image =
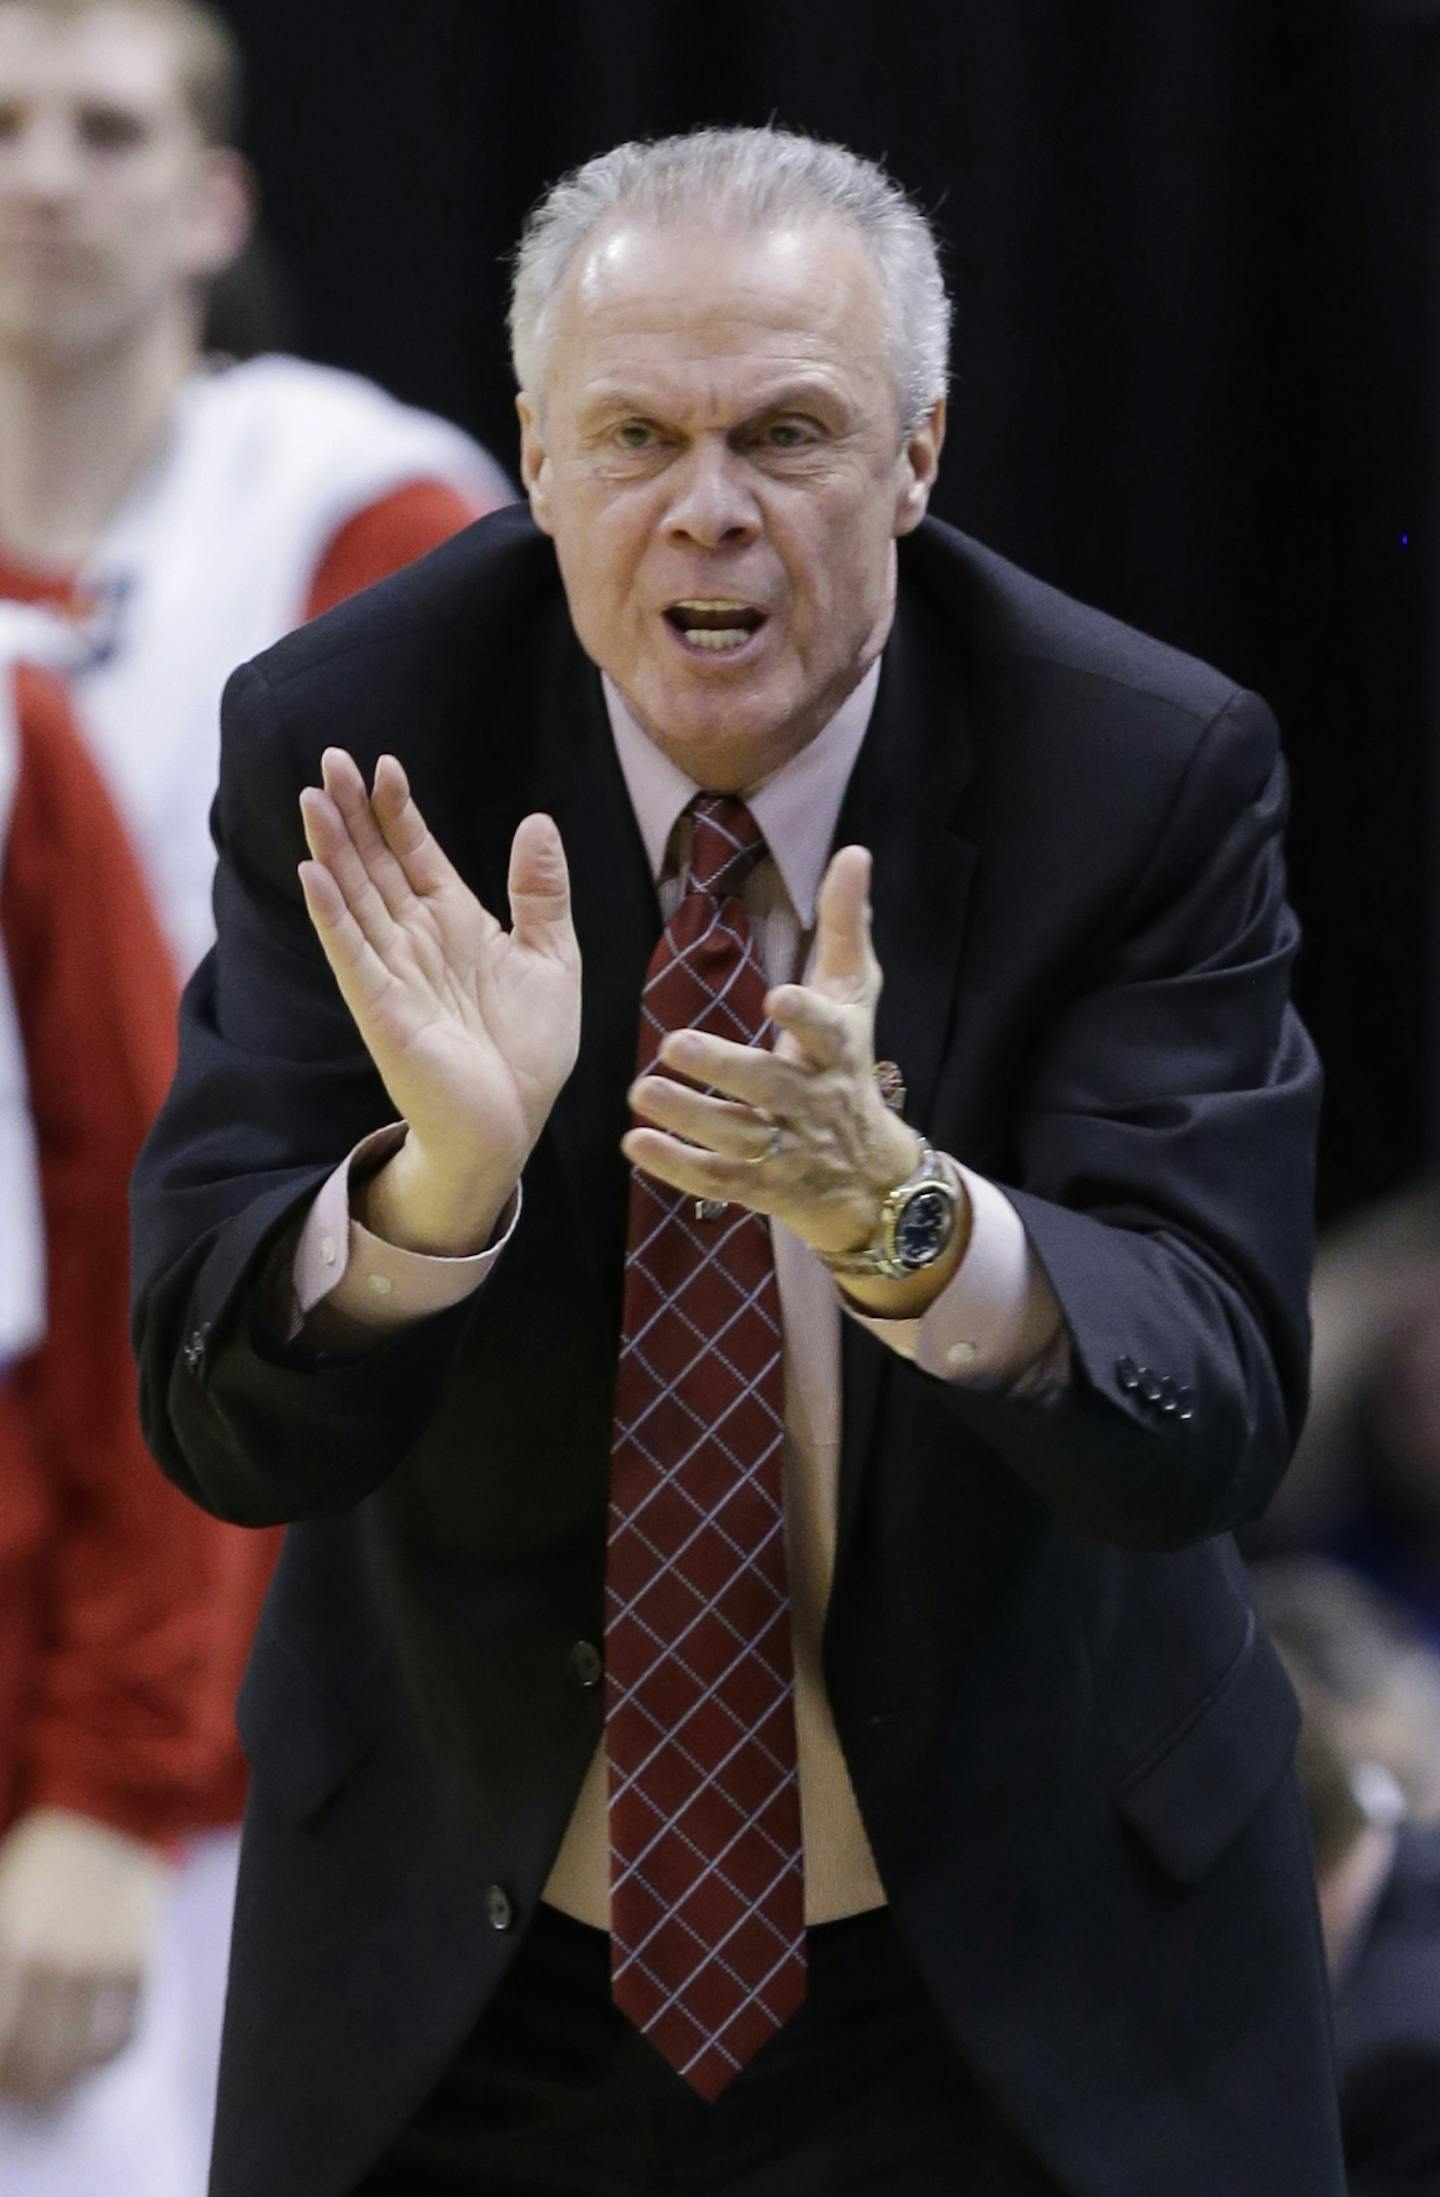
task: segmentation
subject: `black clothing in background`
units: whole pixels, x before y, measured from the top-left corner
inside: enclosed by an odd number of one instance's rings
[[[1405,1178],[1440,1133],[1440,1088],[1425,1085],[1426,1027],[1440,1012],[1440,981],[1426,954],[1440,865],[1425,796],[1435,746],[1425,656],[1436,577],[1431,423],[1440,382],[1433,323],[1440,11],[1431,0],[1013,0],[911,0],[896,9],[865,0],[739,0],[722,15],[674,0],[485,1],[227,0],[252,68],[249,133],[272,235],[295,281],[303,346],[465,421],[505,460],[516,438],[503,324],[508,257],[527,206],[560,171],[626,137],[775,117],[884,159],[940,221],[958,300],[949,452],[933,508],[1055,584],[1225,668],[1270,699],[1285,727],[1294,777],[1291,888],[1307,939],[1296,994],[1327,1066],[1329,1100],[1321,1147],[1321,1214],[1332,1214]]]
[[[1403,1829],[1390,1875],[1363,1939],[1336,1990],[1336,2042],[1341,2081],[1342,2124],[1352,2197],[1432,2197],[1440,2187],[1440,1829]]]

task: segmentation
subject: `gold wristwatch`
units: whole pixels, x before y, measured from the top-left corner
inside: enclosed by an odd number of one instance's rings
[[[886,1194],[871,1243],[851,1253],[819,1253],[829,1271],[838,1278],[904,1280],[925,1269],[942,1257],[954,1240],[960,1213],[960,1185],[924,1138],[920,1138],[920,1162],[908,1176]]]

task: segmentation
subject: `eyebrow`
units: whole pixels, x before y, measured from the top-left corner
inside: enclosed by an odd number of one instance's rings
[[[813,376],[785,382],[736,423],[740,430],[779,413],[802,411],[841,412],[848,418],[852,409],[831,384]],[[588,421],[623,415],[663,419],[669,407],[656,389],[646,394],[637,384],[616,381],[594,385],[581,408],[581,419]]]

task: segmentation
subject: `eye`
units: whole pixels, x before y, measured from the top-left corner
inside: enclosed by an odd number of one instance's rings
[[[79,133],[83,143],[92,150],[103,151],[125,150],[143,142],[147,133],[145,125],[141,118],[125,110],[111,107],[96,106],[82,110],[79,119]]]
[[[644,421],[631,420],[620,423],[615,430],[615,439],[624,449],[640,451],[652,448],[657,439],[655,429]]]
[[[15,104],[0,104],[0,141],[11,140],[19,135],[21,126],[21,116],[19,108]]]
[[[818,438],[818,430],[813,422],[795,418],[782,418],[769,421],[762,430],[759,440],[766,449],[781,451],[790,451],[810,447]]]

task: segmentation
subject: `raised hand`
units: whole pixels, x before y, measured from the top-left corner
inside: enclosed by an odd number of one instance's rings
[[[332,747],[322,758],[322,787],[305,789],[300,806],[310,856],[299,872],[307,907],[343,998],[409,1135],[405,1146],[371,1186],[371,1219],[381,1232],[419,1249],[454,1254],[481,1248],[574,1065],[579,1037],[580,958],[570,913],[568,874],[558,832],[549,817],[533,815],[521,822],[511,850],[509,888],[513,927],[508,933],[463,882],[424,822],[398,760],[382,756],[370,795],[350,755]]]
[[[772,1053],[697,1032],[673,1032],[662,1043],[659,1059],[689,1082],[652,1074],[639,1079],[630,1092],[633,1110],[649,1125],[628,1131],[623,1148],[638,1167],[695,1196],[733,1202],[776,1216],[820,1251],[844,1252],[867,1242],[885,1194],[916,1165],[918,1137],[884,1106],[875,1083],[873,1041],[881,974],[871,940],[868,900],[870,856],[859,846],[839,850],[827,869],[817,903],[816,951],[808,985],[780,985],[767,996],[766,1009],[781,1034]]]

